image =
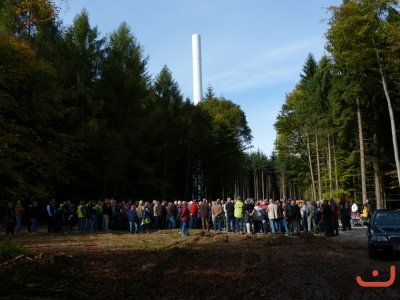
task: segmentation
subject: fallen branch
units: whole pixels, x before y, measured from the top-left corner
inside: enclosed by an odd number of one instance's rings
[[[28,284],[26,285],[26,289],[21,290],[19,293],[25,295],[30,294],[28,295],[37,294],[43,294],[47,293],[56,294],[67,294],[71,296],[73,298],[79,298],[80,294],[74,291],[64,289],[59,288],[70,284],[68,283],[61,286],[58,288],[49,288],[39,284]],[[28,298],[31,299],[37,299],[35,298]]]
[[[71,283],[68,282],[66,283],[57,287],[60,289],[61,288],[65,288],[64,287],[69,285]]]
[[[30,289],[35,288],[47,289],[46,288],[46,287],[42,285],[38,284],[27,284],[26,287]]]
[[[22,258],[23,256],[24,258],[24,254],[20,255],[4,263],[3,265],[6,265],[12,262]]]
[[[55,293],[67,293],[67,291],[58,289],[48,288],[41,288],[37,287],[39,288],[28,288],[21,291],[21,293],[44,293],[48,292]]]

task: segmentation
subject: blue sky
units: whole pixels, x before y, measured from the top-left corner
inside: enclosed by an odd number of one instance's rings
[[[203,94],[209,84],[213,87],[216,96],[223,96],[239,105],[245,113],[253,135],[253,151],[259,149],[269,156],[273,151],[276,134],[273,125],[285,99],[285,94],[294,89],[308,54],[312,53],[318,61],[325,52],[324,48],[325,42],[324,34],[328,28],[327,21],[330,16],[327,7],[341,4],[343,0],[179,0],[67,0],[68,6],[62,5],[60,16],[66,25],[71,25],[74,17],[84,8],[88,11],[91,25],[98,27],[102,37],[114,31],[124,20],[131,28],[132,32],[144,50],[144,55],[149,57],[148,71],[154,78],[166,64],[179,85],[184,96],[193,99],[191,37],[195,32],[201,35]]]

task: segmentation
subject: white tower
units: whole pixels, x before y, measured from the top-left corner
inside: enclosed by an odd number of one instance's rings
[[[201,51],[201,46],[200,35],[198,34],[193,34],[192,37],[192,48],[193,70],[193,100],[195,105],[202,100],[202,84]]]

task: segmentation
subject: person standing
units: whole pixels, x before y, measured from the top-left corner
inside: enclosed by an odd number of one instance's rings
[[[119,230],[119,223],[120,209],[119,204],[116,199],[111,199],[111,210],[110,225],[110,229],[113,230]]]
[[[347,201],[344,210],[344,219],[345,225],[344,229],[347,230],[351,231],[351,205],[349,201]]]
[[[6,215],[6,235],[10,235],[14,234],[15,220],[15,210],[12,204],[13,203],[9,203],[7,207],[5,217]]]
[[[270,225],[269,227],[268,210],[268,203],[269,203],[267,199],[265,199],[261,202],[260,207],[262,208],[263,212],[264,219],[263,219],[262,223],[263,228],[263,232],[266,233],[271,230],[269,230]],[[276,203],[277,205],[279,204],[277,203]]]
[[[22,224],[22,222],[25,210],[22,205],[22,203],[19,199],[16,204],[15,211],[16,226],[15,231],[16,233],[20,233]]]
[[[169,202],[167,208],[167,218],[168,224],[167,228],[170,229],[175,229],[176,227],[176,226],[177,206],[172,202]]]
[[[65,219],[64,203],[60,203],[59,208],[55,210],[55,227],[54,232],[60,232],[60,228],[61,229],[64,227]]]
[[[177,222],[176,224],[177,228],[181,228],[181,224],[180,220],[181,210],[182,202],[183,201],[179,200],[174,202],[176,202],[177,209],[176,222]]]
[[[27,230],[29,234],[30,233],[32,229],[32,223],[30,215],[30,213],[32,209],[32,204],[29,204],[27,208],[28,220],[28,226]]]
[[[284,211],[282,207],[282,203],[281,200],[276,200],[275,204],[278,206],[278,215],[277,228],[277,232],[279,233],[283,233],[285,229]]]
[[[325,228],[325,232],[326,236],[333,236],[332,223],[332,209],[328,203],[329,202],[325,199],[323,200],[322,209],[322,220]]]
[[[188,236],[188,229],[187,227],[190,216],[190,213],[188,208],[187,207],[187,201],[183,201],[181,207],[180,217],[181,225],[181,232],[182,236]]]
[[[241,198],[242,197],[237,197],[236,204],[235,202],[234,209],[234,215],[236,223],[235,230],[236,233],[236,229],[241,235],[243,232],[243,227],[244,209],[244,204]]]
[[[46,207],[46,210],[48,222],[48,233],[52,233],[55,232],[55,199],[51,199],[49,203]]]
[[[282,205],[284,216],[284,224],[285,232],[286,236],[287,236],[291,235],[293,231],[293,227],[292,222],[293,224],[292,213],[292,208],[290,204],[290,203],[285,201]]]
[[[168,224],[167,215],[167,203],[164,199],[161,203],[160,209],[161,215],[160,213],[161,219],[161,223],[160,225],[161,229],[167,229]]]
[[[367,209],[368,207],[368,211],[369,215],[368,218],[369,218],[371,217],[373,212],[372,209],[371,204],[370,204],[368,199],[367,198],[365,202]]]
[[[351,216],[352,218],[356,218],[358,211],[358,207],[356,203],[353,203],[351,206],[351,212],[352,212]]]
[[[191,205],[189,209],[190,217],[189,227],[190,229],[194,229],[197,227],[197,223],[198,209],[197,202],[194,198]]]
[[[212,207],[212,214],[214,217],[214,224],[213,222],[215,232],[221,232],[222,212],[222,208],[220,200],[218,199],[214,204]]]
[[[317,202],[316,200],[315,213],[315,221],[317,226],[319,226],[320,221],[321,223],[322,217],[322,202],[323,201],[319,200]]]
[[[250,199],[246,199],[245,203],[245,207],[244,222],[246,225],[246,232],[247,234],[251,234],[252,233],[253,221],[254,208],[253,201]]]
[[[330,202],[330,206],[332,210],[332,230],[335,235],[339,235],[339,224],[338,220],[339,216],[339,207],[336,203],[332,197],[329,201]],[[342,217],[342,223],[344,219]]]
[[[221,200],[222,213],[221,214],[221,230],[223,230],[227,231],[226,212],[226,206],[225,208],[226,202],[223,200]]]
[[[316,215],[316,204],[314,200],[310,201],[308,201],[307,204],[306,212],[307,216],[308,232],[310,232],[313,230],[314,234],[315,233],[316,227],[316,223],[315,219]]]
[[[86,208],[87,216],[87,218],[90,218],[90,231],[95,232],[93,231],[97,231],[97,225],[98,227],[97,220],[97,215],[96,202],[93,200],[91,200],[88,204]]]
[[[85,230],[86,220],[86,210],[84,201],[80,201],[80,202],[77,208],[77,215],[79,227],[79,232],[83,232]]]
[[[272,234],[274,234],[278,232],[278,228],[277,224],[279,215],[278,214],[278,205],[276,205],[274,200],[272,199],[271,198],[267,209],[268,213],[268,217],[271,231]]]
[[[142,226],[142,230],[143,234],[145,232],[149,234],[150,232],[151,216],[150,218],[151,214],[149,207],[149,202],[145,202],[143,207],[142,210],[142,220],[141,224]]]
[[[301,226],[303,230],[303,231],[307,232],[308,231],[307,218],[307,212],[306,214],[307,205],[308,201],[304,201],[301,205],[300,211],[301,221]]]
[[[103,218],[102,225],[102,230],[107,231],[109,230],[109,225],[110,215],[109,217],[110,211],[109,200],[107,197],[102,204],[102,215],[103,213],[102,220]]]
[[[208,203],[206,199],[203,199],[199,206],[200,212],[201,212],[202,228],[204,230],[209,231],[209,225],[208,220],[209,208]]]
[[[299,235],[300,233],[300,210],[299,206],[296,202],[295,200],[291,200],[290,203],[292,219],[292,226],[293,234]]]
[[[254,208],[254,232],[258,234],[256,235],[260,235],[262,231],[262,222],[264,219],[264,212],[261,207],[261,205],[262,201],[257,201]]]
[[[97,226],[96,230],[100,231],[102,230],[103,222],[103,212],[102,203],[99,201],[98,200],[95,206],[97,218]]]
[[[38,222],[37,218],[38,218],[37,206],[37,202],[33,202],[29,213],[30,214],[31,226],[31,232],[36,232],[38,228]]]
[[[138,231],[144,233],[143,226],[140,221],[141,219],[142,221],[144,206],[144,202],[143,200],[139,200],[141,201],[137,202],[136,214],[138,219]]]
[[[226,213],[227,225],[227,230],[228,232],[232,232],[235,230],[235,226],[234,209],[234,205],[230,197],[229,199],[228,197],[227,202],[225,205]]]
[[[136,206],[133,204],[132,204],[128,213],[129,229],[130,233],[133,233],[135,230],[135,233],[138,233],[138,226],[137,221]]]
[[[153,228],[154,230],[161,229],[160,227],[161,221],[161,215],[162,211],[160,202],[154,199],[155,203],[153,207],[154,224],[152,225],[154,226]]]

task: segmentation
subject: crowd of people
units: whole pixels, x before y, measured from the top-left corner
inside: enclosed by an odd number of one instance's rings
[[[45,214],[47,218],[47,231],[50,233],[80,231],[105,231],[124,230],[133,233],[149,233],[156,230],[171,229],[179,228],[182,235],[187,237],[189,229],[201,229],[205,231],[213,230],[217,232],[225,231],[229,233],[248,234],[260,234],[269,232],[276,234],[297,235],[302,231],[316,234],[324,233],[328,236],[339,235],[339,219],[343,231],[351,230],[353,219],[360,215],[366,219],[371,215],[371,208],[367,201],[363,206],[361,215],[356,204],[351,203],[342,196],[337,204],[334,199],[317,201],[302,201],[298,203],[294,200],[258,200],[248,199],[244,201],[239,197],[232,199],[210,201],[206,200],[178,201],[171,202],[154,200],[150,202],[129,200],[120,202],[115,199],[106,199],[102,201],[80,201],[78,205],[65,201],[57,205],[55,199],[50,200],[45,209]],[[11,202],[6,210],[6,217],[7,223],[6,234],[20,233],[23,218],[28,218],[28,232],[36,232],[38,228],[38,205],[35,201],[25,210],[20,200],[14,208]]]

